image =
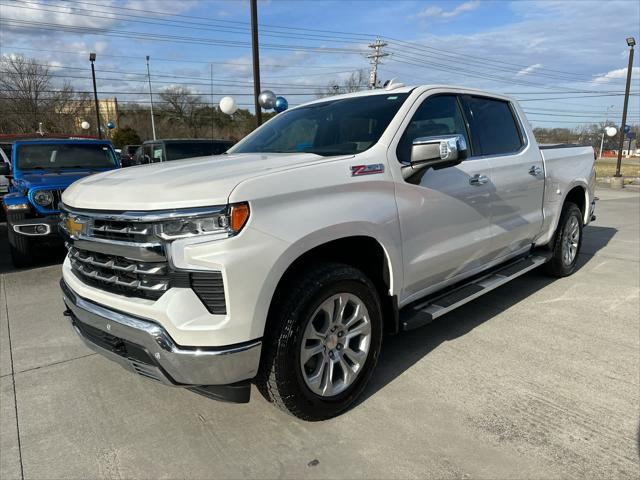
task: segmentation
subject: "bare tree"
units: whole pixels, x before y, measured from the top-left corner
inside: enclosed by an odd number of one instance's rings
[[[173,86],[165,89],[160,95],[162,99],[166,104],[162,110],[163,116],[168,120],[172,122],[180,122],[187,128],[188,134],[192,137],[197,137],[200,124],[198,117],[199,106],[202,105],[202,98],[191,90],[187,88],[179,86]]]
[[[369,79],[366,69],[361,69],[351,73],[347,78],[341,81],[337,80],[331,82],[325,87],[317,92],[317,97],[323,97],[360,91],[367,88]]]
[[[0,60],[0,105],[2,113],[0,117],[0,131],[8,133],[32,133],[38,131],[41,123],[45,131],[74,133],[77,129],[77,120],[81,112],[86,109],[87,98],[77,96],[70,84],[65,82],[61,87],[55,89],[49,67],[41,64],[37,60],[26,58],[22,56],[2,56]]]

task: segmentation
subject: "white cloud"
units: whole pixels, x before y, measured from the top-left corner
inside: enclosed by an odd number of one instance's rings
[[[530,74],[544,66],[540,63],[536,63],[524,68],[517,72],[516,77],[522,77]]]
[[[604,74],[597,75],[594,80],[595,82],[602,83],[607,83],[614,79],[626,79],[627,75],[627,68],[622,68],[618,69],[612,70]],[[640,74],[640,67],[632,67],[632,78],[635,77],[637,78]]]
[[[470,0],[462,3],[450,10],[446,10],[438,6],[430,6],[414,15],[413,17],[423,19],[432,18],[430,19],[436,18],[449,19],[457,16],[463,13],[475,10],[480,7],[480,0]]]

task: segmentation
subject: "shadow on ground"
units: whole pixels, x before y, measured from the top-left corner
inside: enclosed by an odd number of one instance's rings
[[[33,264],[31,267],[18,269],[12,265],[7,234],[7,223],[0,223],[0,274],[26,270],[36,268],[62,263],[65,255],[65,250],[62,244],[58,245],[54,245],[44,244],[35,246],[33,250]]]
[[[378,365],[369,385],[358,403],[362,402],[383,388],[444,342],[458,338],[468,333],[478,326],[555,281],[554,277],[546,276],[540,268],[512,281],[509,286],[505,285],[460,308],[453,311],[425,326],[415,330],[384,338],[382,350]],[[588,246],[580,255],[578,262],[578,270],[588,263],[593,255],[606,246],[617,233],[617,229],[608,227],[587,226],[584,238],[588,239]]]

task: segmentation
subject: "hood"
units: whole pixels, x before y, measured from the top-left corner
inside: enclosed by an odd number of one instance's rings
[[[219,205],[226,204],[231,191],[243,180],[268,173],[295,168],[324,160],[320,155],[305,153],[279,153],[275,154],[251,153],[243,153],[172,161],[126,168],[102,173],[81,180],[75,183],[64,192],[62,202],[70,207],[100,210],[137,210],[142,211]]]
[[[40,188],[45,187],[58,188],[62,189],[67,187],[74,182],[91,174],[94,172],[88,171],[79,171],[74,171],[57,173],[51,172],[44,172],[22,173],[15,177],[15,182],[20,184],[26,188]]]

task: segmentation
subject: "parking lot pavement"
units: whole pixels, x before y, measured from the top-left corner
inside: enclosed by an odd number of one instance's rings
[[[386,339],[380,364],[361,404],[339,418],[321,423],[304,423],[273,408],[254,391],[250,405],[221,404],[183,390],[168,388],[131,374],[83,347],[62,315],[63,306],[58,290],[59,264],[13,272],[6,262],[6,237],[0,238],[0,301],[1,423],[0,478],[267,478],[639,478],[638,413],[640,362],[640,196],[637,190],[599,190],[598,220],[586,229],[579,272],[569,278],[554,280],[534,271],[417,331]]]

